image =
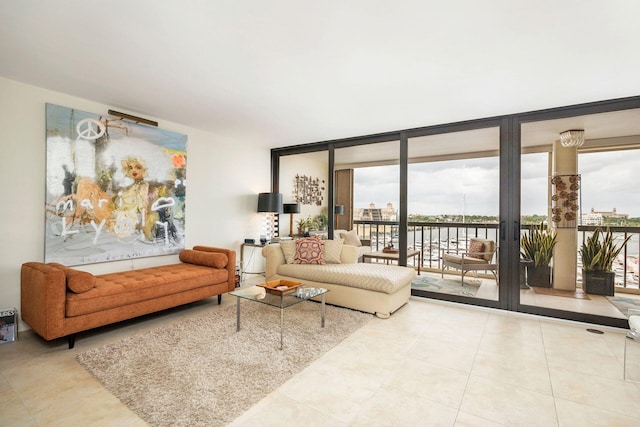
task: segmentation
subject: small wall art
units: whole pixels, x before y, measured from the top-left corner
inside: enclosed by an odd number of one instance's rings
[[[47,145],[45,219],[45,262],[57,262],[67,265],[77,265],[178,253],[184,246],[186,180],[187,136],[118,119],[47,103],[46,107]]]
[[[581,179],[580,175],[555,175],[551,178],[552,190],[552,223],[557,228],[573,228],[577,227],[581,216],[580,211],[580,191]]]
[[[293,194],[296,202],[305,205],[310,205],[321,206],[324,198],[325,184],[325,180],[315,177],[303,175],[296,175],[295,180]]]

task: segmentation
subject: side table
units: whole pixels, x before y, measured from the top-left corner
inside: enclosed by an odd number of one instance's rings
[[[246,271],[244,258],[245,248],[246,247],[251,249],[251,253],[249,257],[249,260],[253,259],[253,256],[255,252],[256,248],[263,248],[265,245],[257,243],[242,243],[240,249],[240,282],[243,283],[245,274],[265,274],[265,271],[257,272],[248,272]]]

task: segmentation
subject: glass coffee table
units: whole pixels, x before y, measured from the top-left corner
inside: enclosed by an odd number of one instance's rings
[[[237,307],[236,311],[237,317],[237,326],[236,330],[240,332],[241,318],[240,314],[241,300],[245,300],[260,303],[280,309],[280,349],[283,350],[283,338],[284,310],[297,304],[315,297],[321,297],[321,327],[324,328],[325,324],[325,294],[329,292],[326,288],[315,288],[299,287],[293,292],[286,294],[280,295],[267,292],[263,294],[258,293],[255,286],[252,287],[236,289],[228,294],[237,297]]]

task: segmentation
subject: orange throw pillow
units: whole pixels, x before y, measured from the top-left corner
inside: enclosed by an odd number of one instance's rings
[[[96,277],[92,274],[88,272],[68,268],[65,271],[67,286],[68,289],[75,293],[83,293],[88,291],[94,288],[96,284]]]
[[[221,269],[225,269],[228,263],[228,258],[225,254],[219,253],[209,252],[185,249],[180,252],[179,257],[181,262]]]

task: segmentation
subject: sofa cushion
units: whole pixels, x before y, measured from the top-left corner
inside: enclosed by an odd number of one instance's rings
[[[203,266],[222,269],[226,267],[228,263],[228,258],[225,254],[212,252],[185,249],[180,252],[179,256],[180,262]]]
[[[288,241],[281,241],[280,246],[287,264],[293,264],[295,260],[296,248],[296,244],[295,240],[290,240]]]
[[[294,264],[325,264],[323,257],[323,250],[324,242],[319,238],[312,237],[308,238],[296,239],[296,250]]]
[[[485,259],[470,257],[472,256],[465,256],[445,253],[442,258],[446,261],[452,262],[458,264],[489,264]]]
[[[355,230],[353,230],[346,232],[341,232],[339,236],[343,239],[345,244],[359,247],[362,246],[360,239]]]
[[[417,273],[411,268],[379,264],[355,263],[350,264],[303,265],[289,264],[283,264],[277,267],[277,274],[304,282],[306,280],[323,283],[329,283],[364,289],[391,294],[410,283]]]
[[[343,247],[343,243],[342,240],[324,240],[324,252],[323,254],[325,263],[330,264],[334,264],[341,263],[341,255]]]
[[[161,297],[176,294],[190,290],[215,284],[227,286],[229,271],[225,269],[220,269],[186,263],[182,263],[99,275],[95,276],[96,280],[95,288],[83,293],[68,293],[65,312],[67,317],[72,317],[86,314],[99,312]]]

